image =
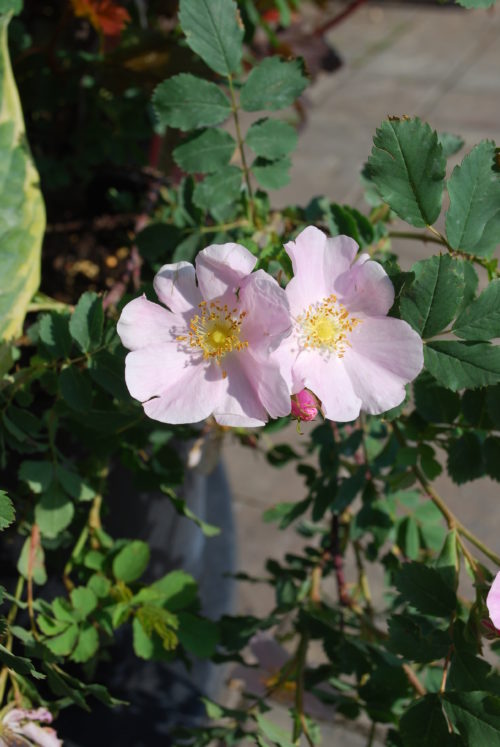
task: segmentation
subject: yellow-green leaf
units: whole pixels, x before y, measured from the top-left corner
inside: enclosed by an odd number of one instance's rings
[[[7,32],[10,14],[0,15],[0,265],[2,269],[0,280],[0,338],[7,339],[20,334],[27,307],[40,282],[40,261],[42,240],[45,227],[45,211],[39,185],[39,177],[32,160],[26,140],[22,111],[8,53]]]

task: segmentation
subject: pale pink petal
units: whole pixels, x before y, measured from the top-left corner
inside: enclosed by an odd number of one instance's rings
[[[126,358],[125,379],[131,396],[143,402],[151,397],[161,395],[170,385],[174,385],[188,377],[191,370],[199,366],[206,367],[201,353],[194,354],[184,348],[182,343],[176,342],[174,343],[165,343],[144,348],[129,353]]]
[[[185,329],[186,325],[183,318],[174,314],[158,304],[149,302],[144,295],[133,300],[124,307],[117,325],[117,331],[124,346],[131,351],[152,345],[160,344],[164,342],[173,342]]]
[[[248,377],[246,368],[241,364],[245,354],[228,355],[221,364],[228,376],[224,379],[225,391],[221,400],[214,409],[213,413],[216,420],[220,425],[239,427],[255,427],[264,425],[268,419],[268,415],[263,404]]]
[[[496,629],[500,629],[500,572],[498,572],[491,586],[486,599],[486,603],[490,617]]]
[[[171,424],[192,423],[200,422],[208,417],[224,398],[225,386],[220,367],[216,363],[212,362],[207,364],[189,367],[183,377],[174,382],[166,381],[164,391],[158,396],[144,403],[144,411],[152,419]]]
[[[252,272],[257,260],[244,246],[234,243],[227,243],[219,245],[210,245],[199,253],[196,258],[196,273],[200,289],[204,299],[208,301],[220,298],[223,302],[233,303],[237,300],[235,294],[246,277]]]
[[[349,269],[357,253],[358,246],[354,240],[346,236],[339,236],[329,239],[322,231],[310,225],[300,233],[293,242],[287,242],[285,248],[292,261],[294,276],[290,281],[286,290],[292,314],[296,315],[301,313],[311,304],[329,296],[334,290],[334,285],[337,278]]]
[[[350,337],[352,348],[347,350],[344,358],[345,366],[353,385],[354,390],[361,399],[363,409],[372,414],[379,414],[399,405],[405,398],[405,385],[417,376],[423,365],[423,350],[421,338],[406,322],[388,317],[372,317],[364,320],[355,328]]]
[[[241,338],[249,342],[249,346],[266,348],[267,350],[276,348],[284,336],[291,332],[292,325],[286,293],[272,277],[261,269],[250,276],[242,288],[239,295],[240,302],[239,306],[247,313],[242,325],[241,332]]]
[[[352,383],[344,365],[344,360],[332,355],[327,357],[316,351],[307,351],[300,352],[294,368],[294,375],[303,380],[304,386],[311,390],[322,403],[322,410],[326,418],[340,422],[349,422],[356,419],[359,415],[362,400],[354,390]]]
[[[22,734],[31,740],[35,745],[39,745],[41,747],[60,747],[64,743],[58,738],[54,729],[46,727],[42,727],[35,723],[29,722],[20,728],[18,733]]]
[[[394,290],[391,280],[381,265],[377,262],[369,260],[369,255],[362,255],[350,271],[337,278],[334,288],[339,299],[351,313],[360,312],[370,316],[386,316],[394,301]]]
[[[304,386],[304,381],[296,374],[298,373],[295,367],[295,362],[300,351],[296,336],[292,333],[281,341],[277,349],[271,352],[269,356],[270,360],[278,363],[281,374],[287,383],[290,393],[295,393],[301,390]]]
[[[240,362],[246,373],[248,380],[271,417],[283,417],[289,414],[291,409],[291,403],[290,398],[291,392],[286,380],[281,374],[279,365],[271,358],[260,355],[254,350],[249,349],[239,355]]]
[[[192,312],[202,300],[201,293],[196,285],[195,272],[193,265],[187,262],[183,261],[177,263],[164,265],[157,274],[154,279],[154,287],[160,301],[171,309],[175,314],[184,314],[187,312]]]

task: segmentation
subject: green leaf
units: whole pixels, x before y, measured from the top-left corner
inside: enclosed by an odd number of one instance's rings
[[[189,173],[202,173],[213,172],[229,163],[236,147],[236,143],[232,136],[224,130],[211,128],[195,135],[176,148],[172,154],[175,161],[180,168]]]
[[[487,692],[475,691],[472,692],[448,692],[443,695],[443,705],[446,713],[452,724],[465,739],[469,747],[483,747],[500,747],[500,697],[494,696]]]
[[[85,292],[80,298],[71,318],[69,323],[69,327],[71,335],[83,352],[88,352],[94,350],[100,345],[102,336],[104,317],[101,298],[92,292]]]
[[[96,654],[99,646],[99,638],[97,630],[90,624],[85,624],[81,629],[79,634],[78,641],[74,650],[71,655],[71,660],[80,663],[86,662]]]
[[[412,705],[403,715],[400,721],[400,731],[404,747],[440,747],[447,742],[448,734],[448,727],[438,695],[433,693],[425,696]]]
[[[404,220],[417,227],[432,225],[440,214],[446,163],[436,132],[431,129],[429,125],[416,119],[389,120],[384,121],[374,137],[374,147],[368,162],[369,175],[383,200]]]
[[[152,658],[154,653],[154,643],[147,634],[138,618],[135,617],[132,624],[133,634],[133,645],[135,654],[140,658],[148,660]]]
[[[392,615],[389,619],[389,636],[388,647],[390,651],[399,654],[408,659],[420,663],[427,663],[446,656],[450,646],[450,638],[446,631],[438,629],[426,619],[413,613],[409,614],[400,614]]]
[[[193,200],[196,205],[202,209],[207,210],[225,205],[237,200],[240,194],[242,182],[242,172],[237,166],[228,166],[204,178],[204,180],[196,185],[193,195]]]
[[[193,577],[184,571],[180,570],[176,570],[169,573],[162,578],[145,588],[140,590],[133,598],[134,603],[145,602],[151,603],[155,602],[167,606],[170,612],[175,612],[190,606],[197,600],[198,590],[197,584]]]
[[[78,501],[90,501],[95,497],[96,493],[94,489],[78,474],[59,465],[57,465],[57,470],[56,474],[58,480],[64,489],[70,496]]]
[[[44,585],[47,581],[47,575],[45,567],[45,556],[42,545],[39,541],[34,548],[32,560],[32,573],[33,581],[39,585]],[[28,570],[31,551],[31,538],[29,537],[25,540],[18,562],[17,567],[20,574],[26,579],[28,578]]]
[[[186,237],[185,239],[178,244],[172,256],[172,261],[174,262],[185,261],[192,262],[196,255],[200,244],[201,234],[194,232]]]
[[[31,491],[35,493],[41,493],[47,489],[53,480],[53,467],[52,463],[43,461],[35,461],[27,460],[21,463],[19,471],[19,479],[27,483]]]
[[[486,474],[495,480],[500,482],[500,438],[496,436],[491,436],[486,438],[483,444],[483,454]]]
[[[0,0],[0,13],[3,14],[9,13],[16,14],[20,13],[23,7],[23,0]]]
[[[205,536],[210,537],[218,535],[221,531],[219,527],[205,522],[196,515],[187,505],[186,501],[182,498],[173,494],[171,490],[167,489],[165,491],[168,495],[170,501],[179,515],[184,516],[194,522],[201,530]]]
[[[7,31],[10,18],[10,12],[0,17],[0,266],[2,270],[0,277],[0,339],[9,339],[20,335],[27,308],[40,283],[40,271],[41,246],[45,228],[45,211],[39,184],[39,177],[32,160],[27,142],[21,106],[9,58]],[[4,1],[4,8],[11,10],[20,4]]]
[[[496,428],[500,428],[500,385],[489,387],[486,390],[486,403],[488,414]]]
[[[98,602],[96,595],[90,588],[81,586],[71,590],[70,597],[78,620],[85,620],[91,612],[93,612],[97,606]]]
[[[227,97],[216,84],[186,73],[182,73],[164,81],[155,89],[152,100],[159,124],[163,126],[175,127],[185,131],[219,124],[229,117],[231,113],[231,105]]]
[[[445,582],[456,592],[458,584],[460,566],[458,548],[458,539],[456,530],[452,530],[447,533],[443,546],[435,562],[435,566],[438,570]]]
[[[78,628],[76,624],[70,624],[64,632],[45,641],[45,645],[55,654],[59,656],[67,656],[70,654],[74,647],[78,638]]]
[[[92,387],[86,372],[79,370],[76,366],[72,365],[63,369],[59,377],[59,385],[62,397],[70,408],[79,412],[86,413],[91,409],[92,403]]]
[[[438,142],[442,147],[445,158],[448,158],[458,152],[464,145],[465,141],[459,136],[446,132],[438,133]]]
[[[435,256],[418,262],[411,268],[415,275],[415,279],[408,289],[404,289],[400,299],[401,316],[425,339],[433,336],[442,331],[454,318],[462,299],[464,288],[463,269],[447,254]]]
[[[419,536],[418,525],[411,516],[406,516],[399,522],[397,533],[397,543],[406,557],[412,560],[418,559],[420,550],[420,540]]]
[[[212,656],[214,652],[219,639],[218,626],[210,620],[199,617],[187,612],[180,612],[178,615],[179,621],[178,638],[182,645],[189,651],[199,658],[208,658]]]
[[[245,140],[246,144],[254,151],[257,156],[270,159],[275,159],[287,155],[296,147],[298,136],[295,128],[285,121],[265,118],[253,123],[248,130]]]
[[[479,297],[463,310],[454,324],[453,331],[457,336],[467,340],[484,341],[500,336],[500,279],[492,281]]]
[[[484,659],[479,658],[473,654],[459,649],[455,649],[450,662],[450,666],[446,683],[447,690],[473,691],[486,690],[498,692],[500,681],[499,676]]]
[[[251,170],[260,186],[266,189],[278,189],[288,184],[290,180],[289,171],[292,163],[288,157],[284,157],[278,160],[272,161],[262,158],[257,158],[251,166]]]
[[[263,735],[272,741],[272,742],[280,747],[294,747],[294,746],[289,737],[289,733],[260,714],[255,717],[259,728]]]
[[[500,348],[486,343],[464,343],[446,340],[429,342],[424,347],[424,359],[426,368],[443,386],[455,391],[465,388],[475,388],[500,382]]]
[[[134,581],[142,575],[148,566],[150,555],[149,546],[144,542],[136,540],[126,545],[116,556],[113,561],[113,573],[116,579],[128,583]]]
[[[54,358],[67,358],[70,353],[72,343],[72,339],[69,330],[69,315],[63,314],[53,312],[42,315],[39,325],[39,336],[41,341]]]
[[[14,655],[4,646],[0,644],[0,662],[5,666],[22,676],[30,676],[36,679],[42,679],[46,676],[36,670],[30,659]]]
[[[68,527],[72,520],[74,515],[74,506],[72,502],[62,490],[55,484],[42,494],[35,507],[35,519],[43,536],[49,538],[56,538],[62,531]]]
[[[15,518],[15,513],[13,504],[7,493],[0,489],[0,531],[8,527],[14,522]]]
[[[446,232],[449,243],[454,249],[489,257],[500,242],[500,174],[494,170],[495,144],[489,141],[482,141],[464,158],[461,165],[455,167],[447,185],[450,198],[450,206],[446,216]]]
[[[88,369],[91,379],[107,392],[116,398],[123,399],[128,398],[128,391],[126,387],[123,373],[124,369],[124,362],[121,355],[113,354],[106,350],[103,350],[92,356],[89,362]]]
[[[186,35],[186,40],[191,49],[204,60],[211,69],[222,75],[228,76],[238,69],[242,54],[242,42],[244,31],[235,0],[180,0],[179,17],[181,27]]]
[[[477,479],[483,475],[484,470],[481,443],[476,433],[465,433],[459,438],[451,441],[448,450],[447,468],[451,478],[457,484],[462,484]]]
[[[435,379],[428,373],[424,371],[415,382],[413,386],[415,403],[418,413],[426,420],[430,422],[452,423],[456,419],[460,412],[460,398],[458,394],[438,385]]]
[[[424,614],[447,617],[455,610],[457,602],[456,595],[443,580],[439,572],[435,569],[416,562],[411,562],[404,565],[396,576],[395,584],[403,599],[407,601],[419,611]]]
[[[249,111],[269,110],[271,111],[285,108],[291,105],[307,86],[308,81],[303,72],[303,66],[300,60],[285,61],[276,56],[266,58],[252,70],[241,90],[240,103],[244,110]]]
[[[496,0],[455,0],[458,4],[468,9],[484,9],[492,7],[495,4]]]

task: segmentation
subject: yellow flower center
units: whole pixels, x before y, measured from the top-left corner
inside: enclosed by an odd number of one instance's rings
[[[326,353],[335,352],[341,359],[349,345],[348,334],[362,321],[351,316],[345,307],[337,299],[333,294],[321,301],[310,305],[306,311],[297,318],[299,341],[303,348],[309,349],[311,348],[318,349]]]
[[[246,314],[245,310],[239,313],[237,309],[230,310],[227,305],[222,306],[214,302],[208,303],[203,301],[199,305],[200,312],[191,319],[189,329],[189,336],[180,336],[176,338],[181,341],[187,341],[191,349],[202,349],[204,359],[215,359],[218,365],[225,355],[235,350],[239,351],[249,346],[248,342],[240,339],[241,326]]]

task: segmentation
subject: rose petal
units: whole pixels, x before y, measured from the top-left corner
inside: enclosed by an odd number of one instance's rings
[[[301,313],[311,304],[329,296],[333,292],[336,279],[350,268],[358,250],[358,246],[354,240],[346,236],[339,236],[329,239],[322,231],[310,225],[300,233],[293,242],[285,243],[285,248],[292,261],[294,276],[289,282],[286,290],[292,314],[297,315]]]
[[[249,342],[250,346],[265,348],[266,350],[275,349],[285,335],[289,334],[292,328],[292,321],[290,315],[286,293],[273,278],[263,271],[259,270],[251,275],[245,283],[240,292],[240,306],[246,313],[241,330],[241,338]]]
[[[196,272],[200,289],[204,299],[208,301],[218,299],[224,303],[232,304],[236,302],[235,292],[241,286],[244,279],[252,272],[257,260],[245,247],[235,243],[227,243],[219,245],[210,245],[199,253],[196,258]]]
[[[126,358],[125,379],[131,396],[143,402],[154,396],[160,395],[171,386],[189,376],[191,370],[200,366],[205,368],[209,363],[204,362],[201,354],[194,354],[184,348],[182,343],[177,342],[173,343],[165,343],[144,348],[129,353]]]
[[[64,743],[58,738],[54,729],[46,727],[42,727],[35,723],[31,722],[21,727],[18,733],[30,738],[31,742],[42,747],[60,747]]]
[[[369,260],[369,255],[361,255],[350,271],[338,277],[335,283],[335,291],[341,301],[351,313],[360,312],[370,316],[386,316],[394,301],[394,290],[391,280],[381,265],[377,262]]]
[[[344,358],[345,366],[357,395],[361,398],[363,409],[372,414],[379,414],[399,405],[405,398],[405,385],[417,376],[423,365],[423,354],[422,341],[418,335],[406,322],[388,317],[377,317],[363,320],[354,330],[350,337],[352,348],[347,350]]]
[[[239,355],[240,362],[246,373],[248,379],[270,416],[274,418],[289,415],[291,408],[290,398],[291,392],[286,380],[282,375],[278,363],[272,359],[259,355],[252,349]]]
[[[500,572],[498,572],[491,586],[486,599],[486,603],[490,617],[496,629],[500,628]]]
[[[192,264],[183,261],[177,263],[164,265],[157,274],[154,279],[154,287],[160,301],[171,309],[175,314],[183,314],[192,312],[197,308],[199,303],[203,300],[200,292],[196,284],[194,268]]]
[[[185,374],[174,383],[170,383],[159,396],[149,400],[143,404],[145,413],[152,419],[171,424],[192,423],[200,422],[208,417],[223,399],[225,387],[221,370],[213,361],[207,365],[204,361],[204,365],[190,366]]]
[[[240,427],[254,427],[264,425],[268,418],[266,410],[248,376],[246,368],[243,364],[245,353],[226,356],[221,365],[228,376],[224,379],[225,391],[221,400],[214,409],[213,413],[217,422],[221,425]]]
[[[186,324],[183,318],[169,311],[160,305],[150,302],[144,295],[133,300],[124,307],[117,325],[117,331],[124,346],[130,350],[135,350],[152,345],[175,341],[176,337],[184,332],[186,328]]]
[[[297,359],[294,369],[294,375],[303,380],[304,386],[311,390],[322,403],[322,409],[326,418],[340,422],[349,422],[356,419],[359,415],[362,401],[354,390],[352,383],[344,365],[344,360],[332,355],[325,358],[319,351],[302,351]]]

